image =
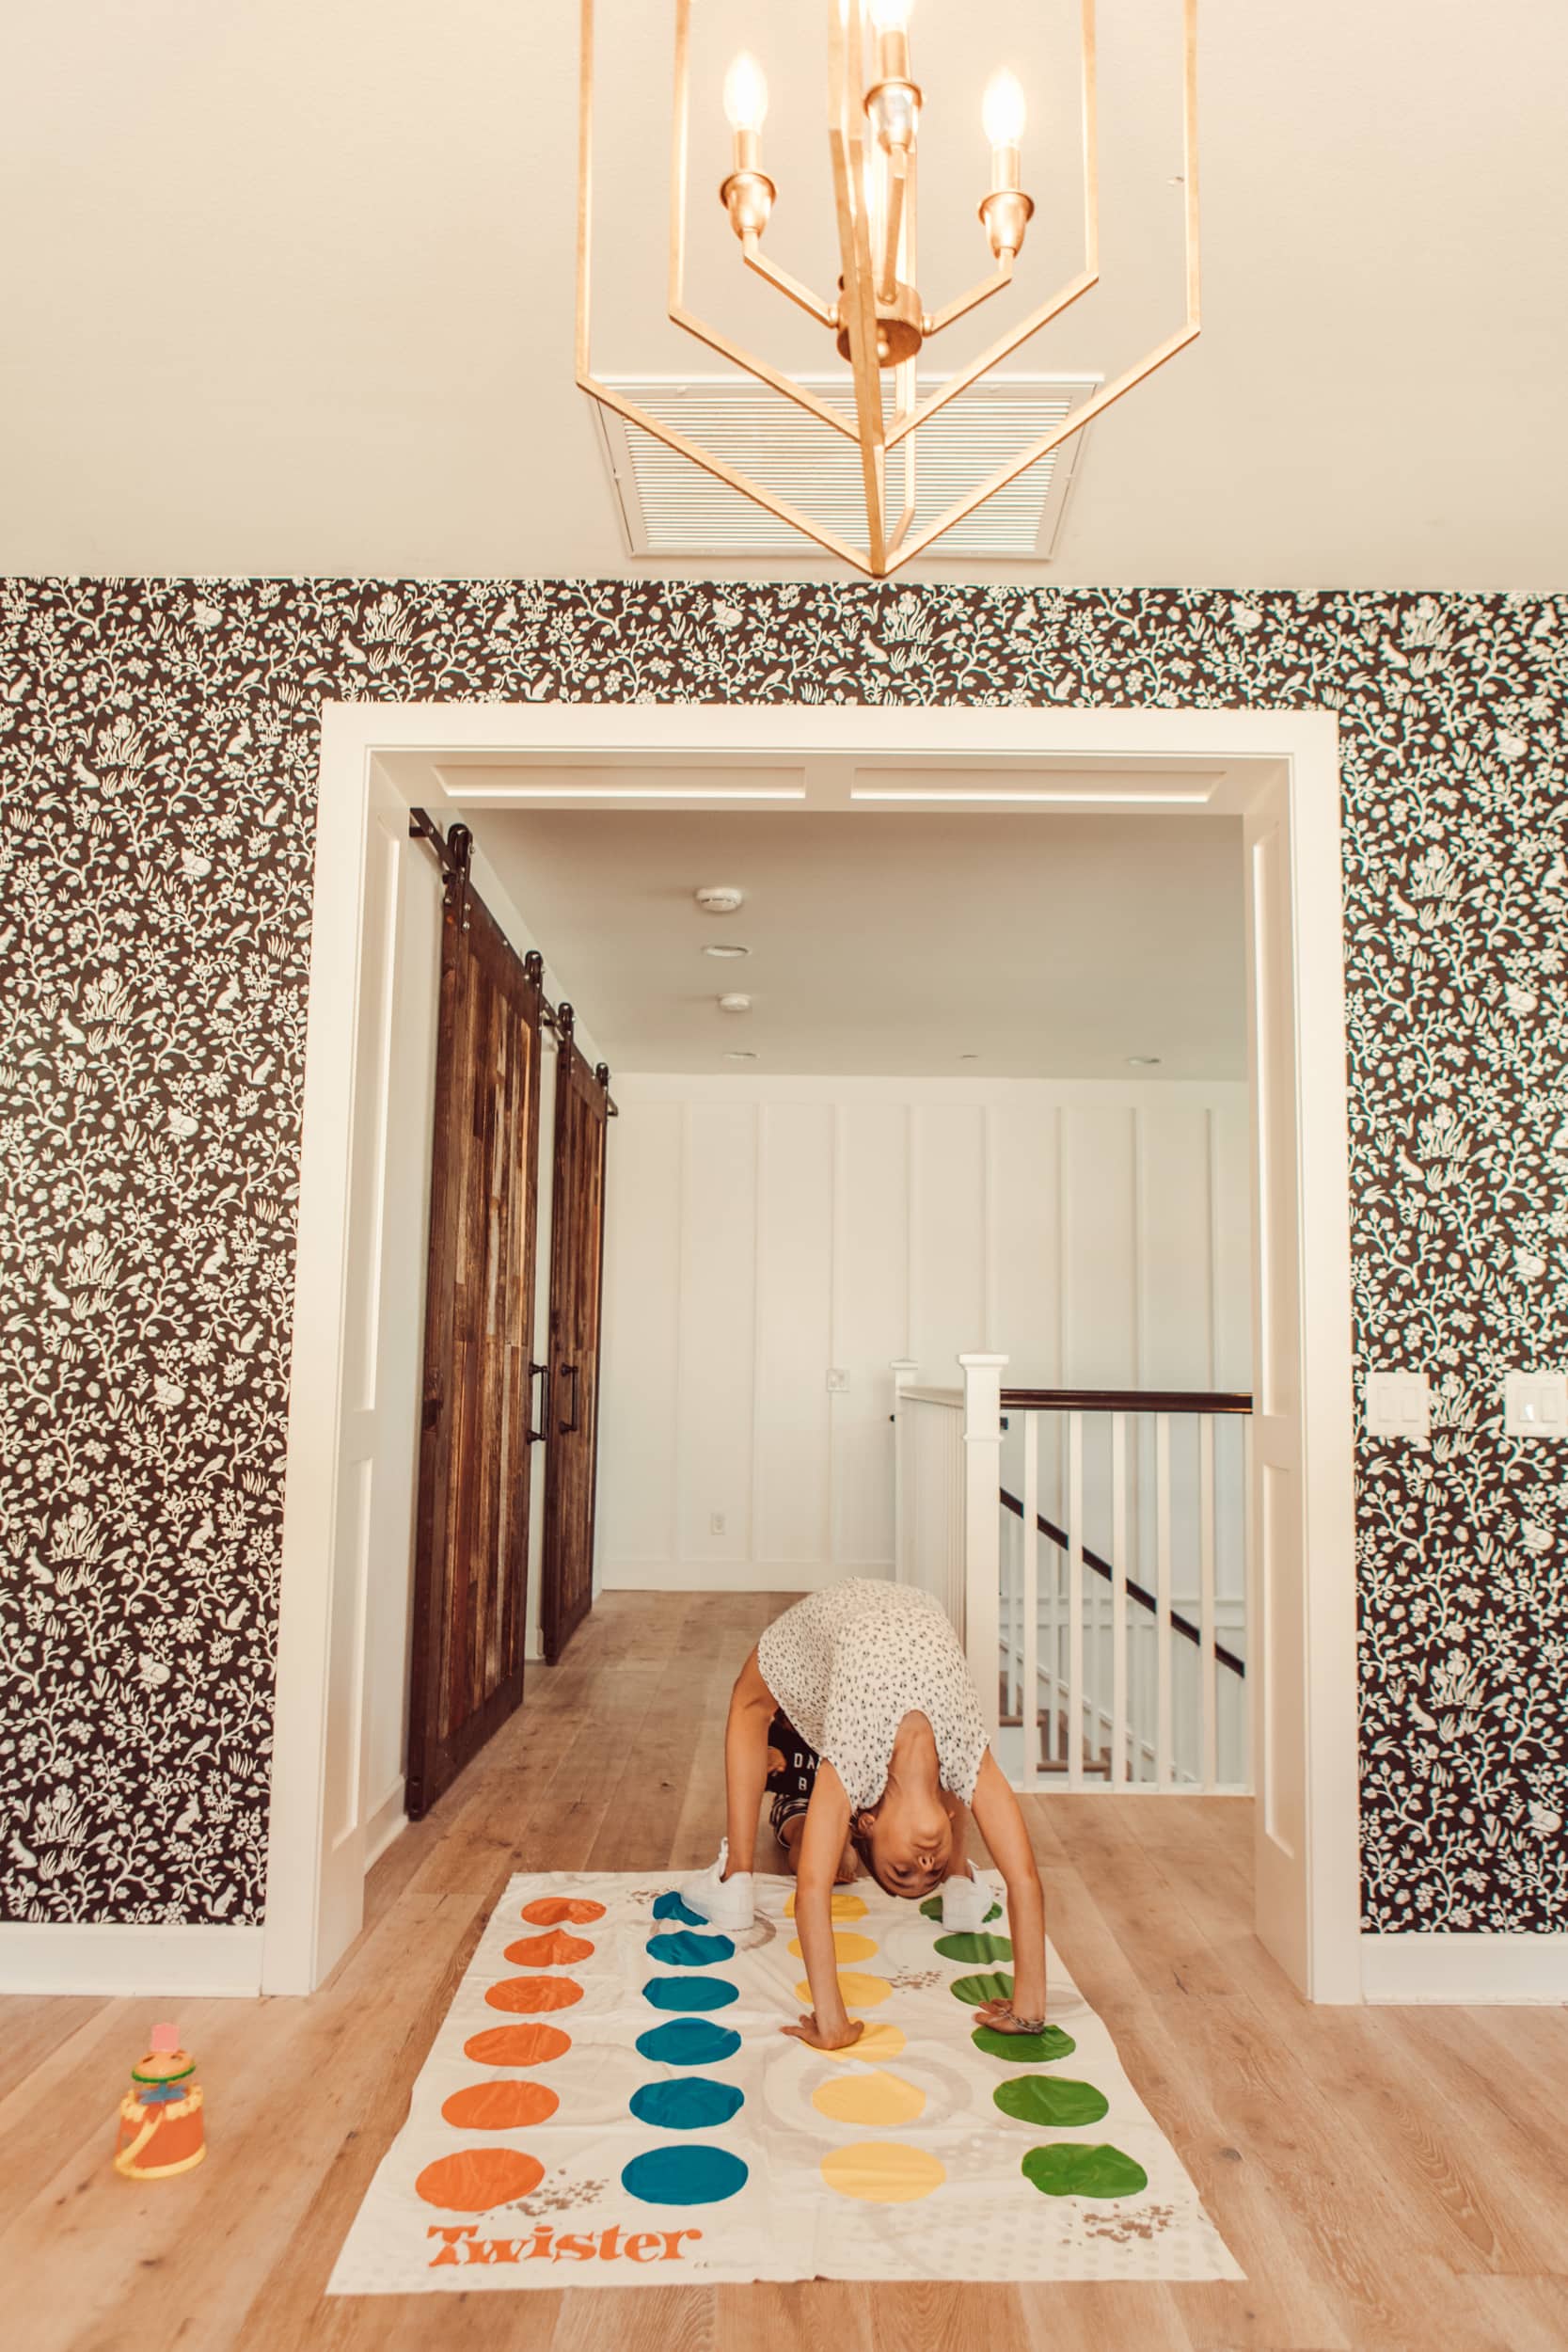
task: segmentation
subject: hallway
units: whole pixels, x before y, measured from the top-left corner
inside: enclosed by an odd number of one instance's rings
[[[581,2294],[325,2301],[322,2286],[486,1915],[514,1868],[616,1868],[706,1860],[721,1827],[721,1725],[732,1676],[780,1597],[609,1593],[554,1672],[531,1668],[525,1706],[430,1815],[402,1835],[370,1878],[365,1934],[312,1999],[185,2003],[179,2017],[208,2097],[212,2160],[186,2180],[129,2191],[106,2165],[114,2106],[149,2022],[145,2001],[11,2000],[0,2006],[0,2287],[26,2308],[20,2352],[103,2352],[128,2342],[202,2352],[350,2352],[350,2347],[578,2352],[615,2328],[630,2352],[752,2352],[786,2343],[847,2352],[1117,2350],[1338,2352],[1440,2343],[1446,2352],[1546,2352],[1568,2338],[1568,2236],[1560,2186],[1568,2170],[1568,2076],[1560,2010],[1341,2010],[1304,2008],[1251,1934],[1247,1803],[1223,1799],[1026,1799],[1045,1877],[1052,1939],[1115,2034],[1128,2068],[1251,2280],[1244,2285],[1027,2288],[805,2286],[643,2291],[610,2306]]]

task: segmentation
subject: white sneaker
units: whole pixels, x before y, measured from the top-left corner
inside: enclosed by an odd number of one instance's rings
[[[945,1880],[941,1890],[942,1924],[946,1928],[962,1932],[975,1932],[982,1929],[996,1899],[990,1885],[979,1879],[972,1861],[969,1866],[969,1876]]]
[[[728,1860],[728,1839],[722,1840],[717,1861],[707,1869],[682,1880],[678,1890],[681,1901],[717,1931],[727,1932],[750,1930],[754,1920],[753,1881],[752,1872],[736,1873],[726,1879],[722,1875]]]

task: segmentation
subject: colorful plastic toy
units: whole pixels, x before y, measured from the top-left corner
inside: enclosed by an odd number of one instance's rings
[[[179,2028],[170,2023],[152,2026],[150,2051],[132,2071],[132,2085],[119,2108],[114,2169],[127,2180],[161,2179],[187,2171],[201,2162],[206,2154],[202,2090],[195,2080],[195,2060],[180,2047]]]

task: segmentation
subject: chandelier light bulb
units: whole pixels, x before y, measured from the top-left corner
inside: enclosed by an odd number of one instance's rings
[[[871,18],[875,29],[879,35],[892,32],[902,33],[907,31],[913,0],[871,0]]]
[[[986,136],[992,149],[1015,149],[1020,146],[1026,122],[1026,100],[1022,85],[1012,71],[1005,69],[993,76],[984,94],[982,116]]]
[[[768,100],[766,79],[757,60],[749,52],[741,52],[733,59],[725,77],[723,95],[724,111],[731,129],[738,134],[759,133],[767,116]]]

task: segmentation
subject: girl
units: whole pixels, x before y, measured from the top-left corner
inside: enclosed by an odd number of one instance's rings
[[[847,2048],[865,2028],[847,2014],[837,1975],[831,1912],[832,1888],[863,1861],[885,1891],[918,1899],[941,1886],[943,1924],[965,1931],[981,1927],[991,1897],[964,1857],[966,1804],[1006,1881],[1015,1974],[1012,1999],[986,2004],[979,2021],[1006,2032],[1038,2032],[1043,2026],[1046,1992],[1042,1891],[1022,1811],[988,1747],[976,1699],[957,1637],[940,1604],[921,1590],[855,1579],[809,1595],[768,1627],[734,1684],[725,1734],[727,1835],[714,1866],[681,1884],[682,1899],[717,1930],[743,1930],[753,1922],[752,1867],[760,1802],[772,1778],[775,1831],[798,1879],[796,1921],[813,1998],[813,2012],[783,2029],[820,2051]]]

